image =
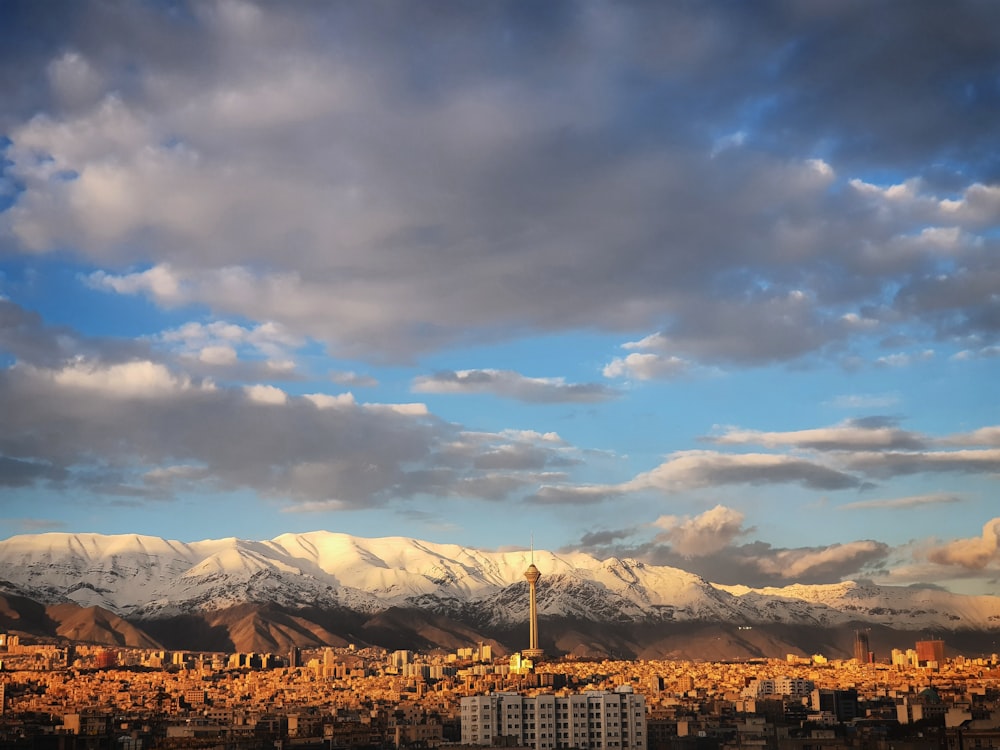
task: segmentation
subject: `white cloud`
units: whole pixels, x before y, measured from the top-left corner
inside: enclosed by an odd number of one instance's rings
[[[353,395],[349,392],[344,394],[333,395],[317,393],[313,394],[307,394],[302,397],[313,403],[317,408],[324,409],[332,409],[356,406],[356,401]]]
[[[663,530],[657,537],[657,541],[667,541],[679,554],[694,556],[710,555],[726,547],[736,538],[747,532],[743,527],[745,517],[742,512],[720,505],[716,506],[695,517],[660,516],[653,524]]]
[[[209,346],[203,347],[198,354],[199,360],[207,364],[218,365],[229,365],[236,362],[238,357],[235,349],[230,346],[220,345]]]
[[[928,560],[941,565],[951,565],[974,570],[980,570],[997,565],[1000,561],[1000,516],[985,523],[980,537],[956,540],[932,549],[928,553]]]
[[[145,292],[150,294],[159,302],[171,305],[187,301],[182,290],[181,280],[168,264],[159,264],[145,271],[120,276],[116,276],[100,271],[94,272],[89,278],[92,285],[98,288],[109,288],[121,294],[136,294]]]
[[[195,387],[210,388],[210,384],[195,386],[187,376],[173,374],[163,364],[147,361],[136,361],[108,365],[79,359],[64,368],[54,371],[33,370],[36,376],[50,379],[59,386],[75,390],[99,392],[106,397],[114,399],[133,398],[158,398]]]
[[[863,420],[852,420],[835,426],[782,432],[766,432],[728,427],[708,438],[711,442],[721,445],[739,445],[754,444],[772,448],[789,447],[839,451],[873,451],[903,448],[922,448],[927,440],[921,435],[901,429],[890,421],[878,420],[871,422]]]
[[[287,394],[279,388],[271,385],[261,384],[255,384],[244,387],[244,391],[249,399],[257,403],[273,405],[284,405],[288,399]]]
[[[633,378],[639,380],[668,379],[680,377],[690,373],[691,363],[679,357],[637,352],[630,354],[623,358],[615,358],[603,368],[603,375],[608,378]]]

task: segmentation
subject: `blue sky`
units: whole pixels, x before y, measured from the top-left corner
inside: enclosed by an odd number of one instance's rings
[[[399,535],[494,549],[527,545],[675,565],[722,583],[774,586],[856,579],[1000,595],[1000,398],[1000,271],[999,8],[984,2],[690,3],[260,3],[4,3],[0,31],[0,536],[58,530],[153,534],[185,541],[230,535],[257,539],[322,528],[365,536]]]

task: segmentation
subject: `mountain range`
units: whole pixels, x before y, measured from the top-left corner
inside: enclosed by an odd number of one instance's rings
[[[453,648],[488,641],[499,654],[527,645],[528,586],[522,574],[532,561],[543,574],[537,588],[542,646],[550,653],[638,658],[736,658],[820,652],[848,657],[855,628],[865,628],[874,648],[911,647],[913,640],[932,634],[946,638],[952,649],[967,653],[990,652],[1000,631],[1000,597],[959,595],[932,587],[891,587],[857,582],[758,589],[712,583],[681,569],[616,558],[600,560],[580,552],[561,554],[543,551],[491,552],[400,537],[370,539],[318,530],[261,541],[228,538],[187,543],[148,536],[53,533],[15,536],[0,542],[0,626],[9,630],[111,643],[195,650],[283,651],[293,644],[305,647],[353,643],[398,648]]]

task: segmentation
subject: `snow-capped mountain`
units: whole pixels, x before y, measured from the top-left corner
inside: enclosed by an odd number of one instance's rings
[[[581,553],[559,555],[546,551],[490,552],[399,537],[370,539],[319,531],[301,534],[284,534],[266,542],[229,538],[186,543],[145,536],[54,533],[16,536],[0,542],[0,580],[7,591],[50,604],[65,602],[102,607],[131,620],[147,621],[184,614],[212,612],[247,603],[270,603],[282,606],[345,610],[372,615],[393,607],[416,608],[489,627],[510,627],[526,619],[528,588],[522,573],[533,560],[543,575],[539,587],[539,615],[597,622],[699,622],[802,625],[834,627],[857,621],[911,629],[956,630],[1000,629],[1000,597],[958,595],[934,589],[886,587],[854,583],[760,589],[713,584],[683,570],[624,559],[599,560]]]

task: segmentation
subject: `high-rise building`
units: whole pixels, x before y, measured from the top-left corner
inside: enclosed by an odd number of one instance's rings
[[[834,716],[838,722],[849,722],[859,715],[858,693],[855,688],[839,690],[824,688],[818,688],[813,691],[811,698],[811,706],[814,711],[828,712]]]
[[[540,573],[532,561],[524,575],[529,584],[529,647],[521,652],[528,659],[536,660],[544,656],[544,652],[538,645],[537,608],[536,585],[540,577]]]
[[[855,660],[862,664],[869,663],[873,661],[870,649],[868,633],[863,630],[855,630],[854,655]]]
[[[918,662],[922,665],[932,661],[938,665],[942,665],[945,659],[945,655],[944,651],[945,645],[943,640],[928,640],[924,641],[916,641],[915,648]]]
[[[516,693],[496,693],[484,696],[462,697],[461,702],[461,740],[464,745],[497,745],[526,747],[538,750],[554,750],[558,748],[588,748],[592,750],[645,750],[647,745],[645,703],[644,697],[633,693],[631,686],[623,686],[614,691],[588,691],[582,694],[557,696],[553,695],[523,696]]]

